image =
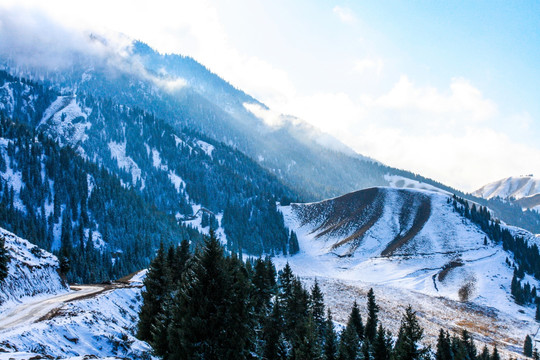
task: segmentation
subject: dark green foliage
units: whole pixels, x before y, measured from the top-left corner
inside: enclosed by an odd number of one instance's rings
[[[497,348],[497,346],[495,346],[492,353],[490,357],[490,360],[501,360],[501,358]]]
[[[310,303],[311,312],[313,319],[316,332],[318,334],[318,338],[319,342],[323,343],[325,338],[325,333],[327,326],[327,322],[325,316],[325,311],[324,298],[322,292],[320,288],[317,279],[315,282],[311,290]]]
[[[350,315],[349,315],[347,326],[353,328],[357,335],[359,340],[363,340],[364,338],[364,327],[359,308],[357,303],[355,299]]]
[[[262,335],[263,345],[262,354],[265,360],[272,360],[287,359],[287,347],[283,336],[282,329],[283,323],[279,300],[276,300],[273,306],[270,314],[263,322],[263,328]]]
[[[391,358],[392,350],[392,341],[391,334],[385,331],[381,324],[379,325],[375,339],[373,343],[373,360],[388,360]]]
[[[359,356],[360,350],[360,340],[355,326],[348,324],[341,334],[339,346],[339,360],[357,360]]]
[[[250,341],[253,339],[248,297],[250,292],[250,283],[243,265],[241,261],[234,257],[225,257],[221,246],[211,230],[210,236],[206,241],[203,249],[196,253],[194,261],[187,270],[178,292],[173,301],[171,312],[172,319],[169,329],[168,341],[170,345],[167,359],[244,359],[248,353]]]
[[[8,273],[8,264],[10,260],[8,252],[6,248],[5,247],[5,239],[2,237],[0,237],[0,282],[1,282],[7,277]]]
[[[145,290],[142,292],[143,304],[139,313],[139,319],[137,336],[142,340],[147,341],[152,341],[152,329],[157,324],[158,316],[162,309],[162,305],[165,300],[168,282],[165,253],[163,243],[159,249],[156,256],[150,265],[147,275],[144,281]]]
[[[367,297],[368,301],[367,302],[368,315],[365,328],[365,337],[369,342],[373,343],[377,332],[378,318],[377,314],[379,310],[379,308],[376,302],[374,293],[372,288],[368,291]]]
[[[338,343],[337,334],[336,334],[332,317],[331,311],[329,308],[326,323],[325,335],[324,348],[324,356],[325,360],[337,360],[338,356]]]
[[[537,302],[536,308],[535,319],[538,322],[540,322],[540,302]]]
[[[297,236],[295,232],[291,230],[289,237],[289,254],[292,255],[297,254],[299,251],[299,245]]]
[[[533,355],[533,346],[531,337],[528,335],[527,335],[524,341],[523,350],[523,354],[528,357],[532,357]]]
[[[489,351],[486,345],[485,344],[482,350],[482,351],[478,357],[478,360],[490,360],[490,356]]]
[[[421,348],[420,342],[423,336],[423,330],[419,324],[415,313],[410,305],[406,309],[402,319],[396,342],[393,351],[393,359],[398,360],[416,360],[423,359],[427,356],[428,348]]]

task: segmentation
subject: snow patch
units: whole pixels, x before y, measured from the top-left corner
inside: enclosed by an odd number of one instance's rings
[[[116,159],[118,167],[127,171],[131,173],[132,177],[132,184],[134,185],[140,180],[142,184],[141,190],[145,188],[144,181],[141,176],[141,170],[134,160],[130,157],[126,155],[126,142],[118,143],[112,141],[108,143],[112,158]]]

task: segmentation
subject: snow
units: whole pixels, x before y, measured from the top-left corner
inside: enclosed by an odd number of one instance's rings
[[[64,293],[68,291],[67,286],[60,277],[58,273],[58,261],[55,256],[39,248],[28,241],[20,238],[4,229],[0,228],[0,236],[5,239],[5,245],[11,259],[8,265],[8,275],[4,282],[0,283],[0,314],[16,305],[26,301],[32,300],[39,296]]]
[[[156,149],[152,149],[152,154],[153,166],[158,169],[162,170],[167,171],[168,169],[167,165],[162,164],[162,162],[159,151]]]
[[[197,140],[196,143],[209,157],[212,157],[212,153],[215,149],[216,148],[212,145],[208,143],[201,140]]]
[[[148,344],[135,338],[136,325],[141,304],[141,286],[135,286],[108,291],[98,296],[65,304],[53,318],[26,326],[19,327],[3,332],[0,347],[7,351],[4,358],[29,358],[24,356],[38,354],[61,358],[75,358],[80,356],[111,357],[118,357],[134,359],[150,358],[151,349]]]
[[[186,187],[186,184],[184,180],[174,172],[171,170],[168,175],[169,178],[171,182],[176,189],[177,192],[180,193],[181,189]]]
[[[127,171],[132,174],[132,184],[135,185],[139,179],[142,184],[141,189],[145,188],[144,187],[144,180],[141,176],[141,170],[135,161],[130,157],[126,155],[126,142],[118,143],[112,141],[108,143],[112,158],[116,159],[118,167]]]
[[[423,190],[431,191],[445,194],[452,195],[452,194],[446,191],[431,185],[404,177],[396,175],[385,174],[384,178],[388,183],[390,187],[399,188],[407,188]]]
[[[12,84],[10,83],[6,83],[1,87],[0,88],[0,109],[1,109],[5,110],[9,117],[12,117],[14,110],[14,99],[13,90],[10,85]]]
[[[531,175],[516,177],[510,177],[490,183],[475,191],[473,195],[482,197],[488,199],[499,197],[503,199],[519,199],[540,193],[540,179],[535,178]]]
[[[62,145],[69,145],[73,146],[85,141],[88,137],[86,134],[86,130],[91,127],[91,123],[87,121],[87,117],[91,113],[91,109],[81,109],[74,96],[59,96],[45,111],[37,128],[45,129],[54,135]]]
[[[537,332],[538,326],[534,319],[534,306],[521,307],[515,304],[510,296],[510,287],[513,271],[505,262],[507,257],[512,261],[512,255],[490,241],[484,246],[485,234],[476,226],[453,210],[453,205],[447,203],[448,196],[430,191],[381,188],[385,205],[379,216],[364,234],[358,245],[345,244],[337,248],[332,246],[358,229],[346,227],[335,233],[329,232],[323,234],[325,217],[316,217],[308,223],[301,214],[302,209],[324,203],[300,204],[280,207],[286,226],[297,233],[301,252],[291,257],[278,256],[273,260],[280,269],[288,261],[295,273],[305,279],[320,279],[328,289],[327,295],[333,297],[332,304],[342,312],[335,316],[337,321],[345,321],[353,299],[351,294],[360,292],[365,294],[370,287],[377,288],[392,313],[400,312],[407,303],[411,303],[422,315],[430,327],[430,338],[435,339],[439,328],[457,329],[466,326],[478,338],[493,339],[499,342],[508,342],[503,346],[509,351],[517,351],[527,333],[532,334]],[[404,202],[406,195],[429,198],[431,205],[430,217],[415,236],[389,256],[380,255],[393,238],[407,230],[411,220],[400,223],[399,218],[407,218],[401,212],[404,208],[413,209],[418,205]],[[502,328],[488,335],[471,324],[473,312],[486,329],[495,326]],[[470,288],[469,298],[460,297],[460,289]],[[538,288],[538,281],[528,276],[527,281]],[[391,328],[396,332],[399,321]],[[349,289],[347,294],[337,288]],[[344,308],[344,298],[349,300]],[[449,303],[455,309],[448,310]]]
[[[192,227],[199,231],[199,232],[209,236],[210,226],[202,227],[202,213],[205,211],[209,211],[198,204],[192,204],[192,210],[195,218],[188,220],[183,220],[183,223]],[[214,229],[217,237],[223,245],[227,245],[227,240],[224,228],[223,229],[222,224],[223,212],[218,214],[214,214],[219,225],[217,229]],[[177,213],[177,218],[181,219]]]

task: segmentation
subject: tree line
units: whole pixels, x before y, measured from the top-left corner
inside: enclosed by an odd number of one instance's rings
[[[410,360],[435,358],[439,360],[500,360],[497,348],[490,354],[486,347],[479,354],[470,334],[465,329],[458,338],[442,330],[435,352],[423,343],[424,332],[412,307],[408,306],[405,310],[397,334],[393,334],[383,326],[379,316],[379,309],[373,289],[368,292],[366,300],[367,316],[364,323],[358,303],[354,301],[345,327],[340,332],[336,327],[330,309],[326,308],[322,291],[317,281],[307,290],[288,264],[278,273],[269,257],[243,261],[234,254],[228,255],[212,231],[203,243],[191,254],[189,242],[183,241],[179,246],[167,248],[162,245],[150,266],[144,282],[143,300],[138,326],[138,337],[150,343],[156,355],[168,360],[185,359],[230,359],[301,360],[305,359],[336,360]]]

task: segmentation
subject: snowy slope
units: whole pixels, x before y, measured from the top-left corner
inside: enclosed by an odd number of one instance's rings
[[[540,212],[540,179],[535,178],[531,175],[515,177],[510,177],[493,182],[486,185],[475,191],[473,195],[489,199],[497,197],[511,200],[527,209],[534,209]]]
[[[67,145],[74,146],[84,141],[88,138],[85,133],[88,128],[91,127],[91,123],[87,121],[87,117],[91,113],[91,109],[81,109],[74,96],[59,96],[45,111],[37,129],[43,130],[50,134],[54,134],[61,145]]]
[[[418,301],[424,302],[421,308],[429,310],[433,301],[433,312],[422,314],[433,323],[433,319],[441,319],[437,324],[451,329],[456,327],[456,323],[465,324],[470,317],[465,311],[455,317],[440,317],[442,299],[457,308],[464,306],[467,310],[485,312],[484,323],[497,322],[508,324],[503,334],[513,339],[513,346],[528,333],[532,334],[537,331],[533,307],[523,307],[515,305],[509,293],[513,270],[506,262],[506,257],[513,261],[512,254],[503,250],[502,246],[492,243],[478,227],[455,211],[448,195],[434,192],[410,189],[371,188],[321,202],[306,204],[293,204],[281,208],[287,225],[297,233],[301,252],[290,258],[276,258],[276,266],[281,267],[287,260],[295,272],[304,277],[324,279],[327,287],[335,289],[338,284],[365,292],[374,285],[389,296],[385,301],[394,301],[393,308],[399,308],[400,301],[394,300],[408,298],[414,307]],[[348,297],[329,292],[328,296],[342,300]],[[502,337],[495,332],[488,339],[499,341]],[[467,329],[480,336],[480,330],[467,325]],[[527,281],[538,288],[538,282],[527,276]]]
[[[49,296],[55,294],[59,294],[68,291],[68,287],[61,278],[58,273],[59,265],[56,257],[32,244],[26,240],[20,238],[0,227],[0,236],[5,239],[5,245],[8,251],[11,260],[8,265],[9,273],[7,277],[0,285],[0,313],[21,302],[40,296]]]
[[[138,312],[141,306],[140,287],[136,286],[109,291],[95,297],[67,303],[56,313],[50,314],[49,319],[26,326],[20,327],[0,333],[0,359],[28,359],[36,355],[49,356],[53,358],[70,358],[80,356],[85,358],[103,358],[107,357],[137,359],[150,359],[151,348],[148,344],[135,338],[136,325],[138,320]]]

